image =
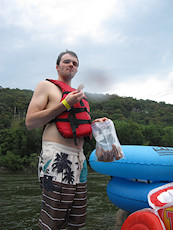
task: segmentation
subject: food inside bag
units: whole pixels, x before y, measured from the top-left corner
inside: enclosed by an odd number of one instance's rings
[[[120,144],[118,139],[114,125],[112,121],[113,120],[108,119],[108,120],[101,122],[95,122],[91,125],[92,127],[92,132],[94,137],[96,141],[96,154],[98,161],[109,162],[113,162],[111,161],[118,160],[124,158],[124,155]]]

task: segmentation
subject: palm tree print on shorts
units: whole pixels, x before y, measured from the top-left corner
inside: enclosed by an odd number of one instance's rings
[[[64,174],[64,179],[63,177],[62,181],[65,181],[70,184],[73,184],[74,180],[74,171],[71,170],[71,168],[69,169],[67,169]]]
[[[44,175],[43,181],[42,185],[45,190],[49,191],[53,191],[53,185],[52,181],[53,177],[52,176],[48,176]]]
[[[61,173],[65,176],[62,179],[62,181],[66,181],[70,184],[73,184],[74,180],[74,171],[71,170],[72,161],[71,163],[71,161],[66,158],[68,158],[68,154],[66,154],[62,152],[59,154],[60,153],[56,153],[56,157],[53,164],[52,165],[52,171],[54,171],[58,174]]]

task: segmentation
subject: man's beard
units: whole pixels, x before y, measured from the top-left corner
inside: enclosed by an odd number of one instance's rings
[[[76,73],[69,72],[67,73],[68,72],[62,74],[62,76],[66,79],[72,79],[75,75]]]

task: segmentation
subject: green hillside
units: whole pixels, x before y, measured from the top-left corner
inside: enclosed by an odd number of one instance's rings
[[[90,104],[92,121],[96,118],[105,116],[113,120],[117,133],[119,139],[121,144],[165,146],[173,147],[173,105],[162,102],[158,103],[150,100],[137,100],[131,97],[120,97],[116,95],[91,94],[86,93]],[[13,170],[21,170],[26,167],[35,168],[37,163],[39,154],[41,149],[41,142],[42,128],[30,131],[26,129],[24,121],[28,105],[32,97],[33,91],[29,90],[12,89],[0,87],[0,167],[7,167]],[[90,143],[85,143],[84,150],[87,157],[95,147],[95,142],[93,138]]]

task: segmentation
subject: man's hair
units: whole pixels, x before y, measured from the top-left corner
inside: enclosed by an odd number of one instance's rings
[[[58,57],[56,63],[56,65],[60,65],[59,64],[63,55],[68,54],[72,55],[74,57],[78,60],[78,66],[79,64],[79,60],[75,52],[67,50],[65,52],[61,52]]]

